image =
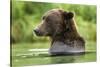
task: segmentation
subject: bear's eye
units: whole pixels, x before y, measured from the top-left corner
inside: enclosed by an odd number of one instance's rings
[[[45,17],[45,16],[43,16],[42,18],[44,21]]]

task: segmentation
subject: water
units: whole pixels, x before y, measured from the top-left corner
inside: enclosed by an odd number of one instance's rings
[[[95,62],[96,60],[96,52],[87,52],[84,54],[70,55],[55,56],[51,56],[46,52],[38,53],[40,52],[32,52],[30,51],[29,53],[25,54],[19,54],[15,56],[12,57],[12,65],[13,67],[20,66],[25,66],[38,65],[42,65],[46,64],[44,65],[51,64],[56,64],[67,63],[65,64],[70,63],[75,63],[90,62]]]

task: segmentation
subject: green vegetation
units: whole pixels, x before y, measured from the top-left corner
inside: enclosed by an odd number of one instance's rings
[[[12,19],[11,24],[11,36],[12,42],[10,43],[26,42],[36,42],[37,40],[39,41],[43,40],[41,41],[46,41],[49,39],[47,38],[39,38],[34,35],[33,34],[33,29],[40,23],[42,15],[47,11],[54,8],[63,9],[66,11],[70,11],[75,12],[75,17],[76,23],[78,27],[79,32],[86,40],[89,39],[87,40],[93,39],[91,40],[96,40],[96,6],[84,5],[64,4],[50,3],[32,2],[16,1],[12,1],[12,5],[11,8],[12,6],[11,21]],[[90,30],[91,29],[93,30]]]
[[[62,9],[66,11],[70,11],[75,12],[75,18],[77,26],[78,32],[79,32],[81,36],[83,36],[86,42],[86,50],[91,50],[95,51],[96,49],[96,6],[92,5],[83,5],[69,4],[51,3],[34,2],[22,1],[17,1],[13,0],[12,2],[11,0],[11,9],[12,7],[11,14],[11,37],[11,44],[12,56],[11,54],[12,60],[12,64],[14,67],[17,66],[31,65],[44,64],[48,64],[63,63],[78,62],[95,61],[96,59],[96,53],[92,53],[86,54],[84,57],[83,55],[79,56],[63,56],[53,57],[47,56],[45,57],[41,56],[37,56],[31,55],[29,54],[33,52],[28,51],[29,49],[40,48],[49,48],[50,44],[49,38],[47,37],[38,37],[33,33],[33,29],[40,23],[42,15],[47,11],[54,8]],[[25,58],[25,56],[18,56],[19,54],[23,54],[21,55],[27,54]],[[65,59],[66,58],[68,59]]]

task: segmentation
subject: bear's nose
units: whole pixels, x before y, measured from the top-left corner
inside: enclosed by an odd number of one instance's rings
[[[41,36],[43,34],[37,29],[34,30],[34,31],[37,36]]]
[[[39,33],[39,30],[35,29],[34,31],[36,34]]]

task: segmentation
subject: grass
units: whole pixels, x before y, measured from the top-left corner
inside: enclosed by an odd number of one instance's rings
[[[87,62],[91,62],[96,61],[96,53],[94,52],[88,53],[84,55],[74,56],[54,56],[54,57],[47,55],[35,55],[34,52],[29,51],[29,49],[40,48],[49,48],[50,44],[49,46],[49,42],[36,42],[34,43],[21,43],[13,44],[12,47],[12,67],[23,66],[39,65],[44,64],[51,64],[66,63],[72,63]],[[96,43],[92,41],[90,41],[86,43],[86,50],[96,50]]]

